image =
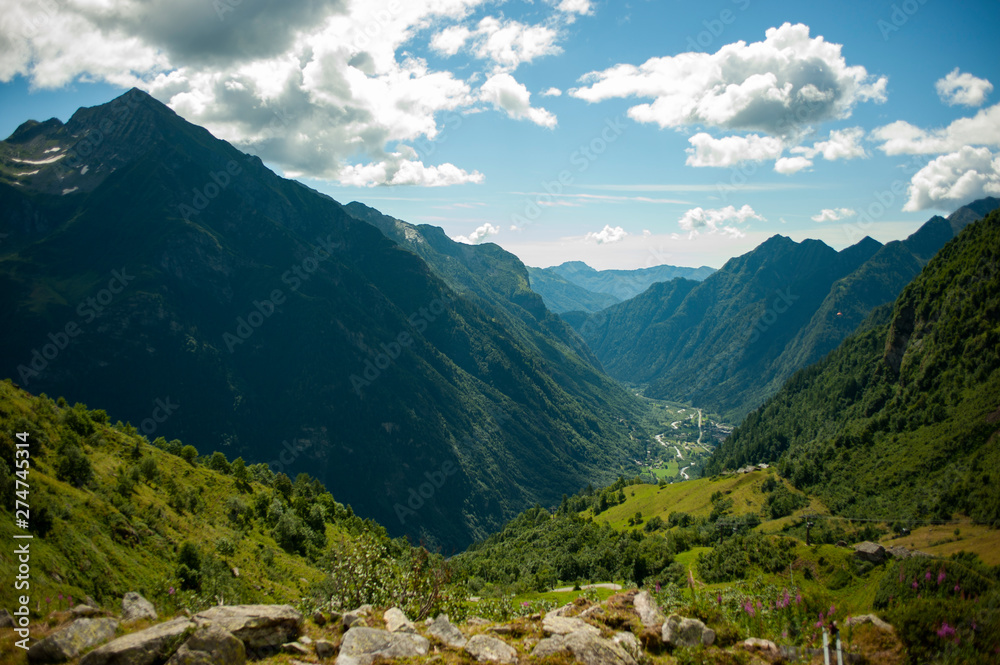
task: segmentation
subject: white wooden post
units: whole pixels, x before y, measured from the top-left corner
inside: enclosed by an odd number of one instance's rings
[[[838,665],[843,665],[843,657],[842,644],[838,633],[836,642],[836,646],[837,662]]]
[[[823,643],[824,665],[831,665],[830,660],[829,639],[829,635],[824,627],[823,632]]]

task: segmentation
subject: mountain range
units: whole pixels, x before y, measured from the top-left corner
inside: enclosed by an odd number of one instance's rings
[[[566,314],[610,375],[626,382],[644,385],[647,396],[696,404],[736,421],[775,393],[793,372],[824,357],[861,323],[876,306],[892,301],[941,247],[971,221],[1000,205],[1000,199],[984,199],[955,212],[947,219],[936,215],[905,240],[882,244],[868,237],[838,252],[818,240],[797,241],[775,235],[744,256],[735,257],[700,283],[682,278],[655,284],[641,295],[586,316]]]
[[[662,265],[632,270],[596,270],[581,261],[571,261],[547,268],[528,268],[532,289],[540,295],[548,308],[552,311],[561,314],[568,312],[594,312],[612,305],[635,297],[656,283],[680,277],[700,282],[715,271],[709,267],[691,268]]]
[[[523,508],[630,468],[645,444],[631,434],[640,405],[602,371],[576,335],[529,289],[527,271],[517,258],[492,245],[461,246],[431,227],[389,226],[377,212],[356,205],[347,207],[298,183],[276,176],[260,162],[181,118],[145,93],[133,90],[106,105],[81,109],[68,121],[26,122],[0,145],[0,227],[7,235],[0,249],[0,296],[4,373],[26,388],[102,405],[115,417],[135,423],[150,438],[162,435],[293,473],[308,470],[360,512],[401,534],[451,548],[488,534]]]

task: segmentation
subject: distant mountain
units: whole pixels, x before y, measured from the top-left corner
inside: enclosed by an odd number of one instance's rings
[[[663,265],[632,270],[595,270],[583,262],[573,261],[547,268],[529,268],[532,289],[541,295],[548,308],[557,313],[576,311],[594,312],[621,301],[627,300],[643,292],[655,283],[669,281],[678,277],[701,281],[714,272],[711,267],[691,268]]]
[[[524,265],[496,246],[460,246],[428,226],[406,247],[328,197],[269,172],[257,158],[247,156],[136,89],[106,105],[80,110],[64,125],[57,120],[24,123],[0,148],[0,292],[0,343],[3,373],[29,389],[105,406],[113,417],[131,421],[150,437],[163,435],[293,473],[308,470],[363,515],[375,518],[393,532],[455,548],[482,537],[535,501],[551,504],[590,481],[606,481],[631,466],[644,444],[631,434],[638,403],[601,373],[593,356],[529,288]]]
[[[822,361],[795,374],[778,393],[750,415],[718,449],[706,470],[706,474],[758,462],[780,462],[780,471],[798,487],[818,493],[830,508],[842,514],[902,522],[911,519],[948,519],[954,511],[970,515],[977,521],[1000,526],[1000,439],[1000,211],[969,225],[958,237],[948,242],[892,304],[877,308],[862,326]]]
[[[679,301],[677,289],[654,289],[584,318],[577,316],[570,319],[611,375],[632,383],[646,384],[649,397],[692,402],[737,420],[777,391],[792,373],[829,353],[868,316],[874,307],[892,301],[930,259],[954,234],[992,204],[988,199],[957,211],[947,219],[935,216],[907,239],[883,245],[868,237],[838,253],[816,239],[798,243],[776,235],[745,256],[734,258],[700,284],[691,284]]]

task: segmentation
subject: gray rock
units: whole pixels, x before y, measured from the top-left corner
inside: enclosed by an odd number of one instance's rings
[[[4,609],[0,609],[0,628],[14,627],[15,623],[13,617],[8,610]]]
[[[886,553],[898,559],[905,559],[911,557],[911,552],[904,547],[900,546],[894,546],[886,549]]]
[[[69,611],[71,616],[79,618],[90,618],[102,616],[105,616],[107,613],[100,609],[86,604],[82,604],[72,607]]]
[[[29,663],[62,663],[77,657],[83,652],[91,648],[104,643],[113,638],[118,626],[118,621],[110,618],[93,619],[89,618],[80,618],[32,645],[27,654]]]
[[[223,628],[242,641],[248,650],[279,646],[296,639],[301,632],[303,619],[301,613],[287,605],[239,605],[235,606],[216,606],[195,615],[196,620],[210,622]]]
[[[875,564],[882,564],[885,560],[886,553],[884,546],[868,541],[856,544],[854,548],[856,557],[862,560]]]
[[[416,633],[415,626],[406,616],[402,610],[397,607],[393,607],[385,611],[383,618],[386,624],[386,628],[391,632],[395,632]]]
[[[302,635],[297,641],[301,644],[307,646],[311,645],[313,642],[312,638],[306,635]]]
[[[769,661],[781,659],[782,655],[781,651],[775,643],[769,640],[751,637],[737,644],[739,647],[752,653],[759,654],[767,657]]]
[[[567,635],[557,635],[541,640],[535,647],[531,655],[535,658],[540,658],[568,651],[572,653],[575,659],[585,665],[636,665],[636,659],[620,644],[613,641],[605,640],[594,634],[585,632],[580,632]]]
[[[620,647],[636,661],[640,660],[643,654],[643,647],[637,637],[632,632],[618,632],[613,636],[612,641]]]
[[[313,612],[312,619],[317,626],[321,627],[325,626],[328,621],[324,614],[320,611]]]
[[[366,623],[363,618],[371,615],[372,609],[371,605],[365,604],[354,610],[346,612],[342,617],[344,625],[349,628],[356,625],[364,627]]]
[[[321,659],[327,659],[333,656],[336,649],[334,644],[327,640],[320,639],[315,642],[314,647],[316,655]]]
[[[429,650],[429,641],[422,636],[406,633],[394,633],[384,630],[362,627],[352,627],[345,635],[337,661],[337,665],[369,665],[377,655],[386,658],[410,658],[427,654]]]
[[[184,644],[171,657],[165,665],[244,665],[246,661],[246,652],[243,643],[231,633],[217,625],[206,625],[198,628]]]
[[[304,645],[298,642],[290,642],[282,645],[281,649],[283,653],[290,654],[294,656],[306,656],[310,655],[309,649]]]
[[[715,632],[707,627],[700,620],[671,615],[664,623],[662,629],[662,639],[664,643],[674,646],[691,647],[701,643],[708,647],[715,641]]]
[[[894,627],[874,614],[866,614],[862,615],[849,617],[844,621],[844,626],[848,626],[861,625],[866,623],[870,623],[877,628],[889,632],[894,632]]]
[[[466,620],[466,623],[471,626],[492,625],[490,621],[481,617],[476,616],[472,616]]]
[[[86,654],[80,661],[80,665],[157,665],[164,662],[172,656],[196,629],[196,624],[185,618],[178,618],[116,639]]]
[[[465,652],[480,662],[517,663],[517,653],[515,649],[498,638],[481,634],[471,636],[464,648]]]
[[[656,625],[660,625],[666,620],[652,595],[647,591],[643,590],[636,595],[633,600],[633,604],[638,615],[643,625],[647,627]]]
[[[600,633],[599,629],[587,623],[582,619],[575,617],[568,617],[549,614],[544,618],[542,627],[545,635],[565,635],[577,632],[587,632],[599,635]]]
[[[465,647],[467,640],[460,630],[452,624],[446,614],[441,614],[428,626],[427,632],[448,646],[455,649],[461,649]]]
[[[137,592],[127,592],[122,601],[122,621],[127,622],[145,619],[157,620],[158,616],[153,605]]]

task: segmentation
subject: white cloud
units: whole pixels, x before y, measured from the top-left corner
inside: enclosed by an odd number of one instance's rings
[[[557,6],[557,10],[569,14],[589,15],[592,11],[590,0],[561,0]]]
[[[863,66],[848,66],[841,52],[842,45],[828,42],[821,36],[811,38],[807,25],[786,23],[779,27],[767,29],[765,41],[748,44],[742,41],[723,46],[715,53],[687,53],[650,59],[641,65],[620,64],[606,70],[588,73],[579,80],[586,85],[570,91],[571,95],[590,102],[629,97],[652,98],[652,102],[632,106],[627,113],[636,121],[657,124],[663,128],[698,124],[732,130],[755,130],[774,135],[793,135],[805,126],[822,121],[849,117],[856,103],[867,101],[885,102],[886,77],[872,77]]]
[[[598,244],[607,244],[616,243],[622,241],[625,237],[629,235],[621,226],[613,227],[606,225],[600,232],[588,232],[584,238],[585,241],[594,242]]]
[[[815,142],[811,148],[803,146],[792,148],[790,152],[801,154],[811,159],[818,155],[829,161],[840,159],[850,159],[867,157],[867,153],[861,143],[865,133],[862,127],[853,127],[840,130],[831,130],[828,140]]]
[[[543,108],[532,107],[530,103],[530,94],[525,86],[519,83],[509,73],[498,73],[490,77],[480,88],[480,98],[484,101],[491,103],[495,108],[502,109],[511,117],[515,119],[526,119],[538,125],[549,128],[554,128],[558,122],[555,115]]]
[[[944,78],[937,81],[935,85],[938,95],[943,102],[949,105],[962,105],[974,107],[981,106],[994,87],[988,80],[978,78],[968,73],[962,73],[957,67]]]
[[[372,187],[378,185],[414,185],[432,187],[484,182],[484,175],[478,171],[468,172],[450,163],[446,163],[435,166],[426,166],[419,160],[406,159],[399,153],[393,153],[386,159],[375,163],[348,165],[343,167],[338,174],[338,179],[343,185],[361,187]]]
[[[467,244],[477,244],[489,237],[494,236],[500,233],[500,229],[492,224],[488,222],[474,230],[469,236],[456,236],[451,238],[457,242]],[[515,230],[513,226],[510,230]]]
[[[897,121],[871,131],[871,138],[883,144],[878,148],[888,155],[913,154],[937,154],[957,151],[966,146],[1000,146],[1000,104],[979,110],[974,117],[957,119],[944,128],[926,131],[904,121]]]
[[[854,209],[846,208],[837,208],[833,209],[822,209],[820,213],[811,217],[812,220],[816,222],[821,222],[837,221],[855,216],[857,214]]]
[[[955,152],[937,157],[912,176],[909,188],[909,199],[903,207],[903,211],[917,211],[930,208],[949,210],[983,197],[1000,195],[1000,153],[994,154],[987,148],[977,148],[966,146]]]
[[[558,28],[554,25],[530,25],[514,20],[502,20],[490,15],[481,19],[473,30],[463,26],[451,26],[435,34],[431,41],[431,48],[444,55],[452,56],[467,47],[476,58],[492,62],[496,71],[512,71],[522,64],[531,62],[537,58],[563,52],[557,42],[560,36]]]
[[[562,91],[558,88],[554,87],[551,87],[541,93],[541,96],[545,96],[558,97],[562,95]]]
[[[471,31],[464,26],[457,25],[455,26],[450,26],[435,35],[432,39],[430,43],[431,48],[444,55],[450,56],[454,56],[461,50],[472,35]]]
[[[699,167],[728,167],[746,161],[757,161],[775,159],[780,156],[784,148],[782,141],[774,137],[762,137],[756,134],[744,136],[729,136],[716,139],[706,133],[702,132],[689,138],[689,143],[694,147],[686,149],[688,156],[685,163],[690,166]]]
[[[774,170],[779,173],[786,175],[790,175],[811,167],[814,163],[809,159],[802,156],[795,156],[793,157],[783,157],[775,161]]]
[[[679,226],[693,237],[704,231],[711,234],[721,234],[733,237],[743,237],[743,232],[731,224],[742,224],[750,219],[765,220],[762,216],[758,215],[749,205],[745,204],[738,210],[732,205],[719,209],[705,209],[698,207],[688,210],[678,221]]]

